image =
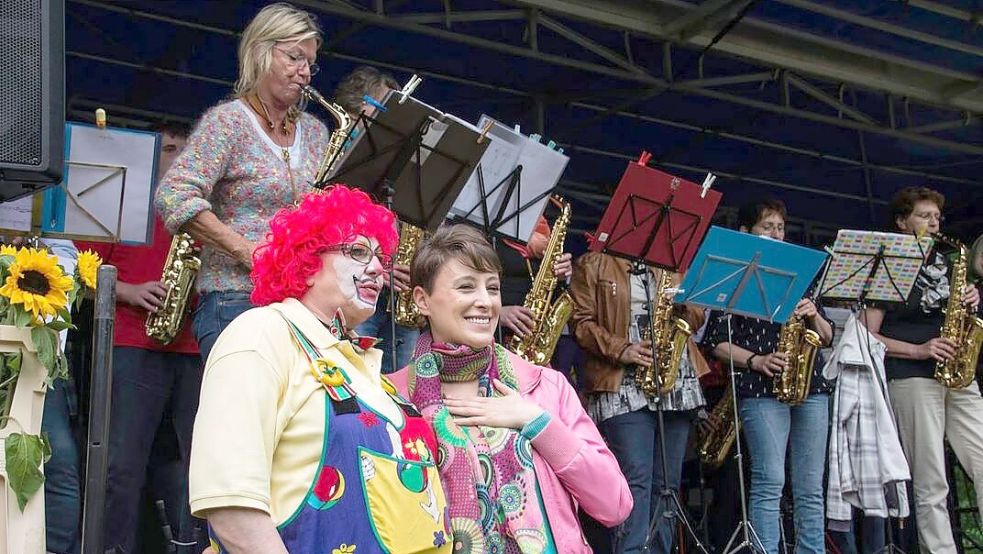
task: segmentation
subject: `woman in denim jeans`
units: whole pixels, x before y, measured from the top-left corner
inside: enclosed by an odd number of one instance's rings
[[[196,287],[202,298],[194,316],[193,327],[204,361],[225,325],[250,307],[249,296],[252,286],[249,276],[254,251],[269,231],[268,222],[278,210],[294,205],[309,188],[330,135],[324,124],[301,109],[306,105],[300,90],[319,69],[315,61],[322,34],[312,14],[279,2],[263,8],[244,30],[238,50],[239,75],[232,98],[213,107],[202,116],[183,151],[157,188],[154,202],[170,233],[185,232],[204,245]]]
[[[740,416],[751,462],[750,515],[751,523],[767,554],[778,554],[781,522],[780,502],[785,482],[787,455],[793,495],[796,545],[794,551],[800,554],[825,552],[823,482],[829,421],[829,393],[833,385],[821,377],[822,362],[816,361],[808,397],[803,403],[793,406],[778,401],[773,394],[774,375],[786,369],[788,362],[784,353],[776,352],[781,325],[747,317],[734,316],[731,322],[732,334],[728,336],[727,314],[714,311],[711,315],[705,343],[712,348],[715,356],[742,369],[737,380]],[[785,205],[777,200],[766,200],[743,206],[739,212],[740,231],[784,241]],[[808,327],[818,333],[824,346],[832,343],[833,333],[832,323],[821,309],[810,300],[802,299],[793,313],[804,318]]]

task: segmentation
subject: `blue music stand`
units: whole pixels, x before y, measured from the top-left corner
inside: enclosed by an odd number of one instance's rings
[[[714,226],[709,230],[681,286],[682,290],[675,297],[674,301],[727,312],[728,342],[733,343],[731,314],[738,314],[778,323],[785,323],[829,256],[824,252]],[[735,441],[735,453],[738,469],[740,505],[742,517],[723,552],[729,554],[747,550],[751,552],[764,554],[765,550],[749,520],[747,511],[741,442]],[[732,404],[735,436],[740,437],[736,383],[736,370],[731,356],[730,368]]]
[[[675,299],[676,303],[684,303],[765,320],[776,323],[785,323],[793,312],[796,304],[805,294],[828,257],[824,252],[715,226],[710,230],[696,255]]]

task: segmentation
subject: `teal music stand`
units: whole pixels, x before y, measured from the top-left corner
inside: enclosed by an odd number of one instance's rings
[[[760,319],[775,323],[785,323],[793,312],[796,304],[805,294],[828,257],[825,252],[713,226],[708,233],[681,285],[681,289],[674,301]]]

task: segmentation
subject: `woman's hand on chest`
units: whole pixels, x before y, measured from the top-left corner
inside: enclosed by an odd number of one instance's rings
[[[444,404],[448,410],[455,418],[455,423],[461,426],[484,426],[501,428],[520,429],[537,417],[544,411],[542,407],[522,397],[519,392],[513,389],[496,379],[493,383],[494,388],[502,396],[488,397],[475,396],[466,398],[449,396],[444,399]]]

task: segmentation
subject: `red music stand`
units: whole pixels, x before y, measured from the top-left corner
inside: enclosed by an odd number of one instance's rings
[[[709,226],[712,216],[722,197],[721,193],[644,165],[651,156],[644,152],[638,161],[629,164],[602,218],[589,247],[589,251],[602,252],[678,272],[684,272],[691,262]]]

